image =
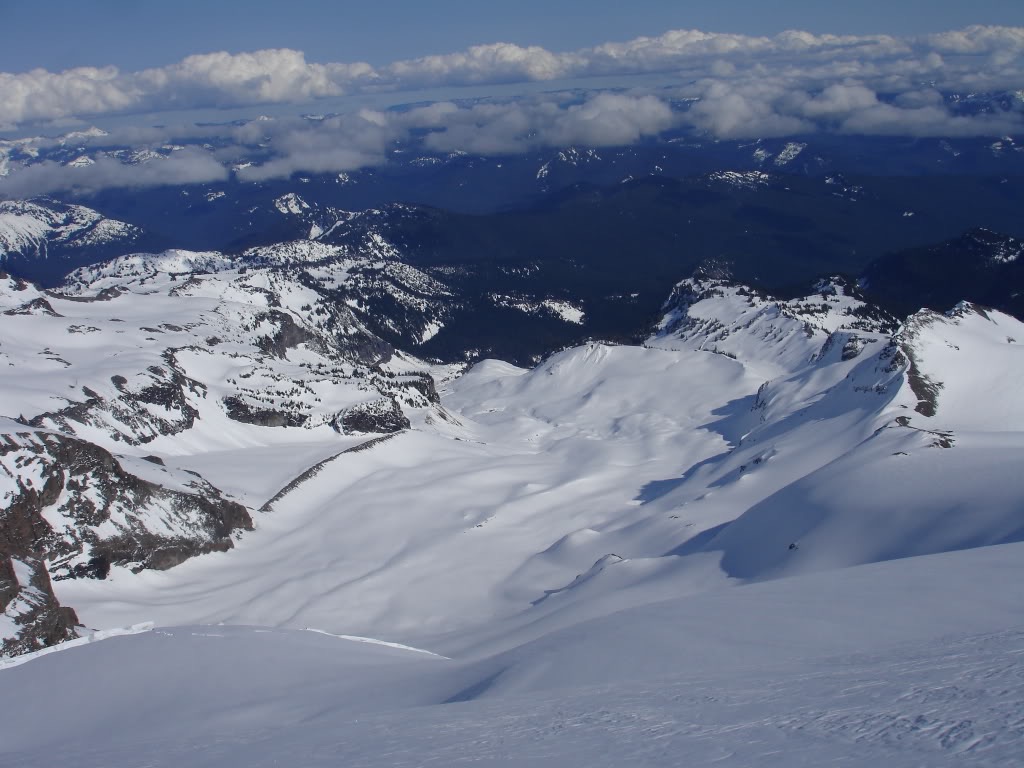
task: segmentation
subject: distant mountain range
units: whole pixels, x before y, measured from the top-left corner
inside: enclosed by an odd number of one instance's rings
[[[857,177],[731,170],[678,179],[655,174],[610,186],[578,184],[544,194],[527,207],[489,213],[469,213],[398,203],[353,212],[327,203],[315,196],[324,187],[311,183],[275,197],[272,187],[234,187],[247,198],[243,221],[232,193],[195,200],[195,190],[173,189],[119,197],[115,209],[131,201],[137,218],[110,218],[100,211],[45,198],[0,203],[0,262],[11,274],[56,286],[74,269],[102,262],[118,254],[163,249],[169,243],[204,243],[219,264],[287,264],[296,276],[350,307],[382,340],[428,358],[449,361],[493,356],[526,365],[553,350],[591,338],[624,341],[641,339],[676,281],[704,264],[726,265],[730,278],[782,296],[799,296],[820,275],[841,274],[857,282],[874,302],[900,316],[925,306],[942,311],[965,299],[1021,316],[1017,255],[1024,229],[1019,213],[1024,191],[1024,177],[953,176]],[[344,264],[346,279],[336,277]]]

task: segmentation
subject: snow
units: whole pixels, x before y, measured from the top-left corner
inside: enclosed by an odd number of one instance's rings
[[[443,329],[444,325],[443,323],[436,321],[431,321],[425,327],[420,338],[420,343],[423,344],[433,338]]]
[[[124,456],[129,470],[171,487],[190,470],[254,510],[256,527],[227,554],[193,560],[165,573],[115,573],[105,582],[61,581],[57,592],[91,627],[106,628],[151,620],[170,625],[225,621],[391,638],[414,645],[525,611],[546,595],[545,604],[572,602],[613,582],[623,588],[665,567],[664,553],[685,550],[699,566],[676,586],[684,592],[737,578],[761,578],[1011,540],[1021,534],[1013,522],[1013,499],[1023,492],[1011,467],[1019,460],[1024,406],[1014,384],[1023,361],[1020,323],[996,313],[918,319],[899,336],[922,376],[940,384],[937,413],[928,418],[912,410],[919,399],[888,360],[890,338],[861,315],[862,303],[834,281],[822,281],[810,298],[783,302],[716,282],[684,282],[659,331],[643,348],[592,344],[558,353],[531,372],[488,360],[445,386],[445,419],[421,405],[408,408],[415,429],[360,453],[344,452],[369,438],[340,436],[327,425],[336,412],[381,396],[319,353],[300,347],[270,359],[252,341],[270,332],[267,291],[302,324],[316,316],[316,293],[264,269],[170,279],[179,270],[219,264],[217,256],[172,251],[157,257],[128,257],[82,276],[81,290],[118,287],[126,293],[107,302],[84,303],[48,297],[59,316],[5,316],[12,340],[0,349],[15,366],[5,377],[5,401],[13,414],[35,415],[74,400],[83,385],[107,398],[119,395],[110,377],[123,376],[130,392],[148,386],[168,347],[183,374],[204,385],[205,396],[189,396],[199,416],[191,428],[150,435],[138,447],[112,441],[111,434],[137,434],[140,427],[110,413],[98,422],[71,425],[76,433]],[[218,403],[229,394],[259,407],[299,409],[310,417],[303,429],[268,428],[231,421]],[[262,514],[255,511],[313,466],[324,466]],[[619,558],[572,588],[563,589],[611,553]],[[147,410],[147,424],[179,418],[163,406]],[[934,524],[949,535],[914,538],[914,530]],[[981,375],[996,396],[975,402]],[[962,511],[983,495],[987,507],[967,518]],[[891,498],[900,498],[901,516],[885,512]],[[151,453],[164,459],[164,468],[140,459]],[[973,480],[953,483],[959,470],[970,470]],[[73,376],[76,393],[54,383]],[[15,306],[34,297],[11,293]]]
[[[12,558],[11,561],[15,576],[20,586],[25,587],[29,587],[32,576],[32,568],[17,558]]]
[[[304,211],[310,208],[309,204],[295,193],[289,193],[278,198],[274,201],[274,205],[279,212],[283,214],[299,215]]]
[[[17,703],[0,723],[0,757],[9,765],[68,763],[84,766],[213,766],[217,765],[392,766],[448,765],[675,766],[684,754],[688,764],[795,766],[883,764],[889,766],[1012,765],[1020,758],[1020,709],[1024,704],[1020,648],[1024,633],[1024,605],[1013,591],[992,586],[1019,584],[1024,575],[1024,544],[877,564],[821,576],[723,590],[615,611],[560,628],[533,627],[534,638],[506,637],[503,648],[450,659],[382,645],[347,641],[315,632],[221,626],[161,628],[77,644],[0,670],[6,696]],[[53,696],[50,680],[90,696]]]
[[[675,567],[665,553],[685,552],[686,567],[671,588],[693,592],[734,579],[762,579],[1024,538],[1014,510],[1024,491],[1012,469],[1021,458],[1019,394],[1004,390],[998,414],[960,402],[977,384],[939,354],[950,338],[979,349],[995,371],[1019,370],[1019,347],[1004,340],[1020,323],[1000,315],[994,321],[972,313],[927,324],[904,345],[922,358],[921,371],[943,382],[937,415],[927,418],[910,410],[918,399],[888,361],[889,339],[879,331],[850,328],[858,301],[825,283],[817,287],[828,300],[778,302],[720,288],[686,310],[696,325],[660,334],[645,348],[593,344],[556,354],[531,372],[488,360],[449,384],[442,401],[459,426],[429,424],[361,453],[338,455],[320,472],[282,500],[230,554],[189,562],[165,574],[120,575],[101,583],[61,582],[59,594],[94,626],[122,625],[147,616],[162,625],[216,621],[277,626],[316,626],[333,633],[388,637],[425,648],[435,639],[519,615],[534,605],[563,606],[603,592],[625,590]],[[954,449],[935,447],[950,429],[956,430]],[[215,466],[231,464],[230,453],[203,472],[224,481]],[[276,563],[289,562],[289,582],[282,584]],[[288,469],[322,457],[311,443],[311,454]],[[991,431],[997,414],[1010,430]],[[617,556],[580,580],[609,554]],[[228,486],[240,494],[240,474]],[[979,497],[985,507],[967,515]],[[665,594],[649,588],[645,600]]]
[[[789,164],[799,156],[807,146],[807,143],[794,142],[788,142],[783,149],[779,152],[774,161],[775,165],[781,167]]]
[[[6,413],[39,423],[44,431],[11,422],[0,435],[10,449],[0,455],[0,499],[14,498],[20,491],[14,478],[41,488],[32,451],[49,456],[41,442],[47,428],[73,434],[114,453],[122,469],[169,490],[206,494],[217,488],[256,510],[308,469],[374,437],[340,434],[336,422],[349,408],[371,404],[399,404],[421,419],[435,410],[424,393],[356,359],[345,360],[336,347],[340,334],[357,342],[366,332],[347,311],[325,305],[318,293],[280,273],[254,268],[245,272],[187,273],[231,265],[222,255],[171,251],[158,255],[133,255],[75,273],[66,294],[45,294],[7,278],[0,284],[0,307],[12,313],[0,315],[2,330],[3,402]],[[125,510],[91,532],[102,539],[117,535],[119,526],[141,526],[155,533],[176,535],[177,516],[155,502],[151,509]],[[237,421],[228,413],[231,402],[293,419],[293,427],[269,427]],[[62,510],[69,501],[66,494],[41,512],[57,532],[69,524]],[[267,347],[288,319],[300,340],[280,352]],[[88,547],[73,555],[74,563],[89,561]],[[407,371],[425,370],[424,364],[406,363]]]
[[[127,164],[142,164],[154,161],[165,160],[166,156],[154,150],[147,148],[133,150],[128,153]]]
[[[96,211],[83,206],[58,204],[47,206],[35,202],[19,201],[0,201],[0,259],[13,252],[33,252],[42,257],[46,256],[48,244],[53,243],[74,247],[89,246],[115,242],[119,240],[129,241],[139,235],[139,230],[133,226],[124,222],[105,218]]]
[[[33,247],[44,238],[48,230],[47,224],[44,220],[30,216],[10,212],[0,209],[0,247],[5,251],[14,251],[26,247]]]
[[[79,131],[72,131],[62,136],[59,141],[63,144],[72,143],[85,139],[101,138],[109,135],[108,132],[96,126],[90,126],[89,128]]]
[[[583,310],[569,302],[553,300],[546,300],[541,304],[553,312],[566,322],[576,324],[582,324],[585,316]]]
[[[583,309],[567,301],[552,299],[548,299],[537,302],[520,297],[497,294],[491,294],[490,298],[496,305],[515,309],[526,314],[536,314],[541,313],[550,314],[567,323],[582,325],[585,317]]]
[[[121,294],[86,303],[0,282],[0,303],[16,310],[44,298],[56,313],[3,315],[4,407],[31,416],[75,400],[83,385],[110,399],[147,387],[169,348],[182,375],[202,385],[189,395],[196,424],[134,446],[111,436],[145,430],[112,411],[74,431],[118,452],[126,470],[170,488],[189,488],[189,470],[249,506],[255,525],[227,552],[194,558],[166,572],[113,568],[107,580],[60,580],[54,591],[88,626],[105,632],[152,621],[152,631],[74,645],[0,671],[4,692],[20,705],[0,722],[0,763],[105,765],[410,765],[439,764],[603,765],[752,764],[1010,765],[1021,757],[1024,531],[1019,504],[1024,495],[1024,399],[1017,384],[1024,369],[1024,324],[965,303],[947,315],[919,312],[896,330],[838,278],[823,279],[803,298],[783,301],[719,280],[695,278],[679,283],[656,331],[642,347],[593,343],[557,352],[531,371],[488,359],[465,371],[434,367],[442,404],[402,400],[412,428],[383,439],[335,433],[326,418],[351,404],[377,400],[429,368],[401,353],[376,371],[304,343],[272,356],[256,343],[274,330],[270,307],[325,340],[317,292],[268,265],[240,273],[220,254],[134,255],[76,275],[70,289],[80,298],[107,287]],[[217,403],[228,394],[309,413],[310,428],[261,427],[232,421]],[[276,266],[335,247],[301,242],[249,254]],[[35,476],[12,450],[0,493]],[[551,300],[525,308],[580,322],[583,309]],[[24,425],[3,421],[4,445],[22,446]],[[162,404],[147,412],[152,423],[175,416]],[[52,680],[90,697],[53,695]],[[333,307],[349,328],[360,328],[344,307]],[[343,259],[331,279],[353,280]]]
[[[721,171],[710,174],[709,179],[713,181],[720,181],[735,187],[743,189],[756,189],[766,187],[771,179],[770,175],[766,173],[758,171],[739,172],[737,171]]]
[[[1024,337],[1020,337],[1021,323],[1001,313],[977,309],[969,304],[961,304],[948,315],[924,311],[913,317],[903,328],[902,337],[915,358],[922,374],[940,386],[937,396],[938,413],[929,420],[929,428],[941,430],[977,430],[989,433],[1018,432],[1024,422],[1024,402],[1017,392],[1018,373],[1024,365]]]

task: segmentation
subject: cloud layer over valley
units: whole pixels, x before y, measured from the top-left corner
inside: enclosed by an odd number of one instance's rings
[[[71,167],[45,160],[16,167],[6,161],[26,144],[0,143],[0,196],[21,196],[65,188],[88,189],[213,181],[226,178],[240,146],[266,150],[260,161],[236,171],[244,182],[284,177],[296,172],[339,172],[384,163],[396,142],[421,143],[424,151],[500,155],[575,144],[594,147],[626,145],[677,130],[722,139],[766,138],[817,133],[929,137],[1004,136],[1024,127],[1024,28],[976,27],[919,37],[817,35],[794,31],[763,37],[681,30],[564,53],[503,43],[475,46],[461,52],[396,62],[376,68],[364,63],[312,63],[301,52],[288,49],[195,55],[165,67],[127,73],[112,67],[0,74],[0,122],[23,133],[32,125],[51,135],[55,126],[137,113],[143,123],[162,111],[316,104],[319,99],[347,96],[411,92],[428,88],[552,82],[552,92],[495,99],[445,101],[404,109],[357,109],[320,120],[289,118],[199,127],[121,128],[113,135],[80,136],[83,147],[157,147],[171,142],[196,143],[196,147],[169,153],[154,162],[126,164],[120,159],[100,157]],[[962,109],[948,97],[980,93],[1007,94],[1000,109]],[[606,78],[620,78],[612,90]],[[634,83],[621,79],[642,74]]]

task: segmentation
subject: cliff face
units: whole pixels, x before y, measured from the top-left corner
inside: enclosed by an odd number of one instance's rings
[[[157,464],[134,462],[135,472],[128,471],[114,455],[99,446],[71,436],[6,422],[0,433],[0,609],[4,610],[0,652],[6,655],[27,652],[75,637],[77,620],[73,610],[61,607],[52,589],[50,574],[57,579],[79,577],[104,578],[113,564],[137,569],[167,569],[197,554],[232,548],[232,532],[253,527],[248,511],[239,503],[225,499],[218,490],[198,476],[169,472]],[[156,481],[165,474],[164,485]],[[151,472],[139,470],[152,465]]]
[[[78,620],[73,609],[60,606],[53,592],[49,576],[44,562],[36,558],[4,556],[0,560],[0,648],[0,657],[32,652],[79,636],[76,627]]]

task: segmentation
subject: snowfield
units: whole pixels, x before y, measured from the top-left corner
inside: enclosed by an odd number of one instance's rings
[[[1024,579],[1024,547],[1016,544],[898,561],[706,593],[607,614],[557,631],[535,629],[541,638],[480,659],[452,660],[408,650],[352,642],[313,632],[220,626],[169,628],[93,642],[0,670],[0,684],[14,706],[4,715],[0,753],[4,764],[34,767],[65,763],[86,766],[370,766],[477,765],[528,766],[676,766],[684,754],[688,764],[736,766],[896,765],[1015,765],[1022,756],[1024,605],[1015,586]],[[81,694],[54,697],[54,684]]]
[[[642,346],[587,345],[561,351],[529,370],[491,359],[467,370],[430,365],[388,348],[352,314],[268,262],[242,270],[212,254],[173,252],[158,258],[130,257],[73,276],[64,295],[7,280],[0,294],[3,498],[38,500],[43,518],[101,549],[108,528],[83,529],[64,499],[32,494],[61,466],[36,447],[74,438],[104,451],[81,484],[134,476],[159,499],[196,494],[200,481],[250,517],[226,546],[203,550],[167,569],[114,560],[100,578],[59,578],[52,589],[89,629],[104,631],[152,622],[152,631],[82,642],[0,669],[0,690],[18,706],[0,721],[0,763],[15,765],[543,765],[773,765],[1014,765],[1024,759],[1024,505],[1023,326],[1014,318],[965,304],[945,316],[923,310],[900,324],[864,304],[843,280],[822,280],[806,298],[784,302],[706,275],[679,283],[654,334]],[[138,517],[147,530],[178,523],[156,512]],[[63,564],[93,567],[85,544]],[[17,627],[20,614],[8,613],[0,627]],[[573,323],[570,305],[551,308]]]

